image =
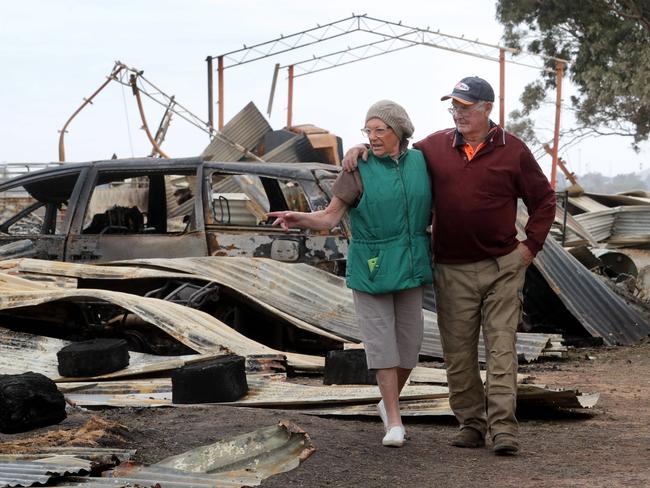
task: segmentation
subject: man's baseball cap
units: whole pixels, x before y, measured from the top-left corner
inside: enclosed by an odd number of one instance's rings
[[[464,78],[456,84],[451,94],[443,96],[441,99],[443,101],[451,98],[465,105],[471,105],[483,101],[493,102],[495,98],[493,89],[489,83],[480,77],[473,76]]]

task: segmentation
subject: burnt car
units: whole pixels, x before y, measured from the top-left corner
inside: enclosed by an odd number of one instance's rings
[[[341,168],[327,164],[302,163],[214,162],[195,157],[176,159],[141,158],[65,164],[15,178],[1,184],[0,246],[28,239],[33,242],[35,258],[88,263],[140,258],[210,256],[234,256],[263,257],[290,262],[301,262],[328,267],[344,260],[347,253],[349,230],[347,220],[331,231],[321,232],[294,230],[287,232],[271,225],[265,212],[277,210],[294,210],[315,211],[326,207],[331,197],[330,189]]]

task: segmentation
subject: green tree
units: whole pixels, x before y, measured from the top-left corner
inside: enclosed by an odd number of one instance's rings
[[[570,131],[575,138],[597,135],[623,135],[631,137],[636,151],[640,142],[647,140],[650,134],[650,0],[497,0],[497,18],[505,27],[504,39],[506,44],[535,53],[569,60],[569,64],[566,72],[578,90],[578,95],[570,98],[579,125]],[[555,88],[556,82],[554,73],[545,72],[543,78],[527,86],[521,98],[522,109],[512,114],[514,131],[531,126],[530,114],[539,107],[549,89]],[[555,61],[549,61],[548,67],[555,68]],[[564,133],[564,141],[573,140]]]

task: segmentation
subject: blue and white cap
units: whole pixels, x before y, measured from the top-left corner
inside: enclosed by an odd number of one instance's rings
[[[456,84],[451,94],[443,96],[441,99],[443,101],[451,98],[465,105],[471,105],[483,101],[493,102],[495,98],[493,89],[489,83],[480,77],[473,76],[464,78]]]

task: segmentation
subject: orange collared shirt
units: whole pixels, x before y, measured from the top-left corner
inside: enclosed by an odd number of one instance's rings
[[[463,149],[467,157],[468,161],[471,161],[487,143],[496,130],[496,127],[492,127],[489,131],[484,141],[479,144],[475,150],[469,143],[464,143]]]

